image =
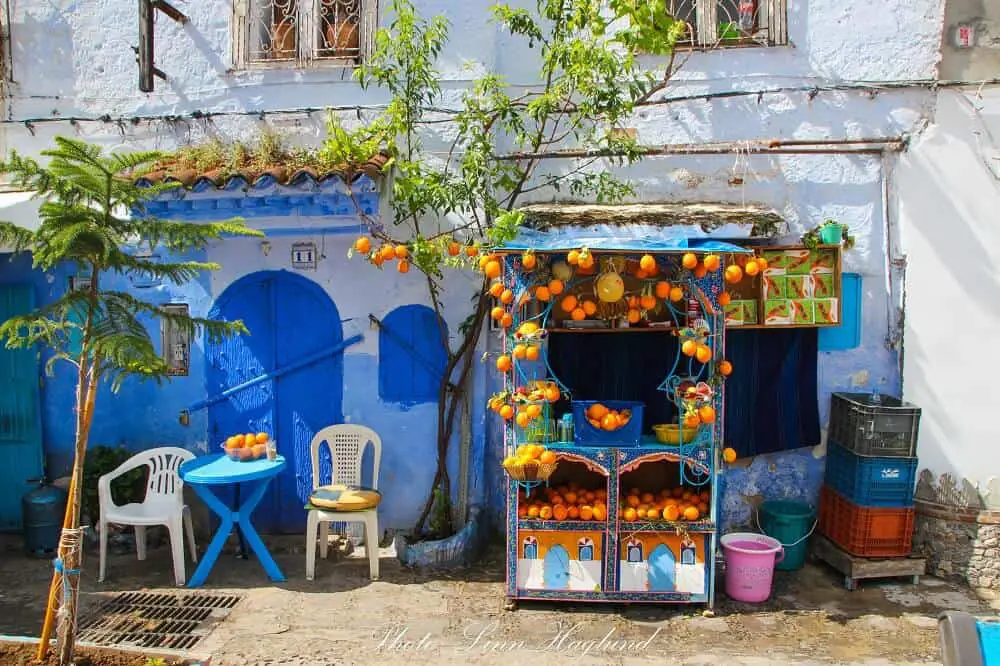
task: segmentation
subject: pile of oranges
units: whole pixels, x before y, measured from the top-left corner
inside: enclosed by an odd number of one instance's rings
[[[615,410],[611,409],[600,403],[595,403],[587,408],[586,413],[588,422],[596,429],[611,432],[616,431],[627,425],[631,420],[632,413],[629,409]]]
[[[268,433],[261,432],[256,434],[252,433],[234,435],[227,438],[224,445],[226,453],[232,458],[242,460],[254,460],[265,456],[267,451],[267,444],[270,439]]]
[[[657,493],[640,491],[637,487],[630,489],[627,493],[623,492],[619,499],[619,515],[623,521],[628,522],[648,520],[661,521],[696,521],[708,515],[709,509],[710,494],[708,490],[697,491],[681,487],[670,489],[662,489]]]
[[[518,517],[524,519],[568,521],[605,521],[608,515],[606,490],[600,488],[594,490],[583,488],[576,482],[555,487],[539,488],[529,496],[522,490],[519,490],[517,508]]]
[[[555,465],[557,461],[557,457],[555,453],[538,444],[523,444],[516,449],[514,455],[506,457],[503,461],[502,466],[515,480],[525,481],[546,480],[555,470]]]

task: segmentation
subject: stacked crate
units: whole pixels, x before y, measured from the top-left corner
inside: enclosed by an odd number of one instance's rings
[[[913,499],[918,465],[916,453],[920,409],[891,396],[880,396],[876,394],[834,393],[832,399],[824,486],[821,490],[818,531],[846,553],[863,557],[903,557],[911,554],[914,517]]]

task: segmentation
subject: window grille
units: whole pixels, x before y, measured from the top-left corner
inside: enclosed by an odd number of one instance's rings
[[[300,67],[319,64],[354,66],[360,63],[372,49],[377,22],[377,0],[234,0],[233,39],[234,64],[239,68],[256,67]]]
[[[187,332],[166,319],[161,319],[161,356],[169,367],[168,374],[175,376],[187,376],[189,371],[190,351],[190,343]],[[163,306],[164,310],[175,314],[189,316],[189,308],[187,304],[168,304]]]
[[[787,0],[671,0],[671,12],[674,18],[685,22],[688,26],[687,37],[680,43],[702,47],[762,45],[776,45],[788,43],[786,23]]]

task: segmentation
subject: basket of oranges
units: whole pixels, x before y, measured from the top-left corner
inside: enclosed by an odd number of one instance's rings
[[[574,422],[574,439],[577,446],[638,446],[641,438],[644,404],[640,402],[624,401],[572,401],[572,407]]]
[[[241,461],[249,461],[267,457],[269,447],[274,447],[274,443],[266,432],[235,435],[228,437],[222,447],[226,455],[231,459]]]
[[[542,482],[548,480],[557,467],[556,457],[555,453],[540,445],[534,444],[525,444],[517,448],[514,455],[506,458],[503,462],[503,467],[512,479],[521,482]]]

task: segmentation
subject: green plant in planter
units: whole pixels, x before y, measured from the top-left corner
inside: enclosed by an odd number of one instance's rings
[[[849,234],[848,226],[832,219],[828,219],[804,234],[801,239],[804,246],[811,250],[815,250],[821,244],[827,245],[840,244],[845,250],[850,249],[854,246],[855,238]]]
[[[102,476],[112,471],[132,457],[133,453],[123,447],[96,446],[91,449],[84,465],[81,512],[86,514],[92,521],[97,521],[99,514],[98,480]],[[132,470],[115,479],[111,485],[112,500],[119,505],[143,501],[147,482],[148,470],[146,465]]]

